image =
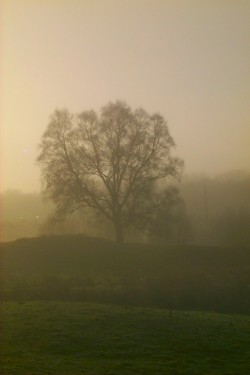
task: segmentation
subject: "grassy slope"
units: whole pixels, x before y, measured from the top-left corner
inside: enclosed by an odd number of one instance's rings
[[[2,349],[3,359],[0,366],[0,373],[6,375],[52,375],[129,374],[204,375],[248,375],[250,371],[250,318],[245,316],[190,312],[175,312],[171,318],[165,310],[134,308],[61,302],[31,302],[25,303],[5,302],[1,311],[2,329]]]
[[[24,239],[8,243],[2,244],[0,256],[2,260],[6,298],[10,300],[71,300],[120,303],[134,305],[168,307],[171,303],[174,308],[197,309],[202,310],[233,311],[246,313],[250,312],[250,250],[243,248],[234,248],[230,249],[188,246],[184,247],[149,246],[143,245],[125,245],[120,247],[109,241],[78,236],[54,236],[29,239]]]

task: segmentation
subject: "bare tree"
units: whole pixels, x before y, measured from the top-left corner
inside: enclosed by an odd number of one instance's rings
[[[174,142],[168,131],[167,123],[161,115],[157,114],[150,115],[142,109],[131,110],[125,103],[117,101],[104,106],[99,117],[93,110],[83,112],[78,115],[72,115],[66,110],[56,110],[52,116],[40,144],[40,153],[37,160],[41,167],[45,192],[55,203],[59,213],[71,212],[88,207],[97,211],[113,223],[117,242],[123,242],[123,234],[125,226],[132,223],[136,217],[152,213],[159,208],[160,200],[155,198],[158,193],[156,187],[158,181],[163,180],[170,176],[179,176],[184,163],[179,159],[171,156],[171,151],[174,147]]]

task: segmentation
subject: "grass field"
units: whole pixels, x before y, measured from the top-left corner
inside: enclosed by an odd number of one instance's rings
[[[250,375],[250,317],[246,316],[200,312],[174,312],[172,316],[166,310],[95,304],[91,304],[76,302],[36,302],[3,302],[1,310],[1,329],[2,359],[0,367],[0,373],[4,375],[82,375],[86,374],[91,375],[123,374],[136,375],[144,374],[152,375],[156,374],[177,375]]]

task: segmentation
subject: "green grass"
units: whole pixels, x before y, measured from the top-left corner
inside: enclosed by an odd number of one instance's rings
[[[137,375],[143,374],[190,375],[250,375],[250,316],[232,315],[198,312],[174,312],[172,318],[166,310],[91,304],[76,302],[26,302],[22,303],[12,302],[4,302],[1,308],[1,329],[2,359],[0,367],[0,373],[4,375],[53,375],[100,375],[122,374]]]

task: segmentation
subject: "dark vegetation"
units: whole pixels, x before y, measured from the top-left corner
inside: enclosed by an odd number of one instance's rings
[[[1,254],[4,285],[2,299],[17,301],[46,300],[78,301],[165,308],[172,310],[206,310],[224,312],[234,312],[246,314],[250,312],[250,249],[245,247],[233,247],[229,248],[189,246],[160,246],[132,244],[118,245],[110,241],[91,237],[64,235],[66,236],[47,236],[31,239],[23,239],[1,244]]]
[[[98,374],[105,375],[118,374],[125,375],[152,375],[156,374],[167,375],[248,375],[250,371],[250,318],[245,316],[195,312],[175,312],[171,318],[166,310],[101,305],[81,303],[57,302],[5,302],[0,317],[3,328],[1,333],[2,351],[3,357],[0,366],[0,372],[4,375],[94,375]]]

